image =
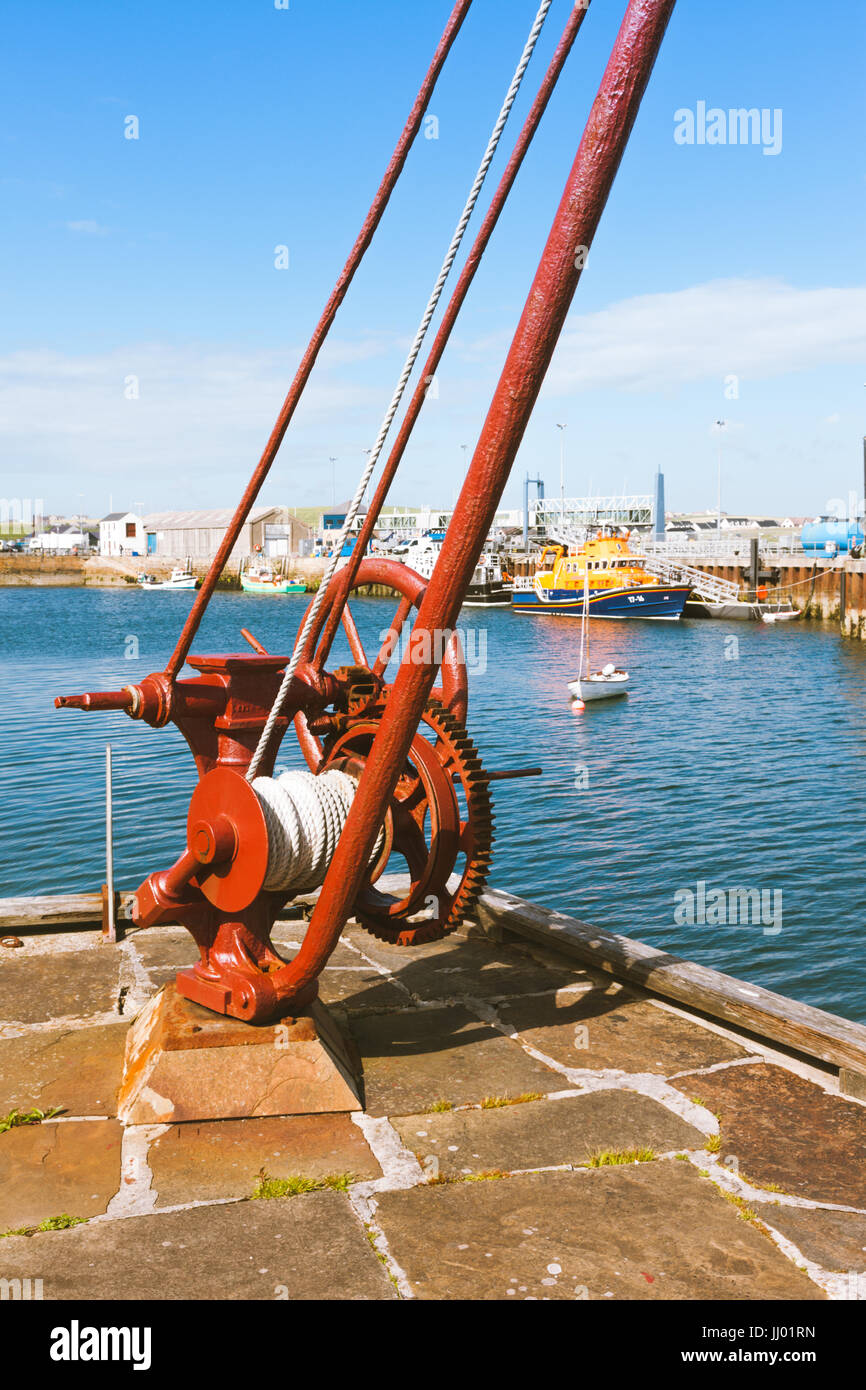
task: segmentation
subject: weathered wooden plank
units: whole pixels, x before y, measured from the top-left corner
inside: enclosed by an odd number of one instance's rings
[[[0,932],[15,928],[37,930],[47,927],[64,927],[71,928],[102,923],[102,897],[100,893],[84,893],[52,896],[0,899]],[[120,894],[120,914],[125,916],[133,894]]]
[[[866,1075],[866,1026],[859,1024],[665,952],[634,939],[617,935],[493,888],[482,895],[475,914],[484,929],[503,929],[550,946],[582,962],[720,1020],[810,1057]]]

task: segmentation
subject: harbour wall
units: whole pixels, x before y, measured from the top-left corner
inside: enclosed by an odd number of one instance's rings
[[[0,585],[26,587],[80,586],[121,587],[135,585],[140,575],[145,572],[161,579],[169,578],[173,568],[187,563],[183,558],[149,557],[60,556],[32,554],[0,554]],[[309,590],[317,589],[325,570],[325,560],[311,558],[289,557],[286,562],[286,573],[289,578],[304,579]],[[240,589],[240,565],[233,561],[222,573],[218,586],[222,589]],[[202,580],[210,567],[207,560],[191,561],[188,569]]]
[[[836,560],[816,559],[796,556],[790,559],[763,560],[759,574],[759,584],[767,587],[769,599],[790,599],[801,612],[804,618],[838,622],[843,636],[866,641],[866,560],[846,558]],[[691,562],[693,567],[705,573],[739,583],[745,597],[751,582],[750,566],[733,557],[729,562]]]
[[[173,569],[182,565],[202,581],[210,568],[207,560],[187,561],[181,558],[159,557],[46,556],[25,554],[0,554],[0,587],[103,587],[120,588],[135,587],[140,575],[145,572],[159,579],[168,579]],[[305,580],[308,593],[318,590],[326,569],[327,559],[295,556],[285,558],[281,572],[288,578]],[[224,570],[216,587],[223,591],[240,591],[240,562],[231,562]],[[381,596],[391,595],[394,591],[382,585],[368,585],[359,590],[362,594]]]

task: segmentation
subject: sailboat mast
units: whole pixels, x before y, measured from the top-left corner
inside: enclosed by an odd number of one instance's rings
[[[589,623],[589,600],[590,598],[589,583],[588,559],[585,551],[584,560],[585,569],[584,572],[584,610],[583,621],[586,638],[585,642],[586,662],[586,674],[589,675],[590,665],[590,635],[588,623]]]

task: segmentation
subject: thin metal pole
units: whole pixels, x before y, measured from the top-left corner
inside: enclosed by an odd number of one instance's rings
[[[722,434],[728,422],[721,420],[717,420],[716,425],[719,434],[718,449],[718,485],[717,508],[717,534],[721,536],[722,496]]]
[[[565,322],[585,260],[618,169],[676,0],[631,0],[585,130],[534,281],[484,425],[447,535],[419,610],[416,627],[420,631],[446,631],[453,628]],[[400,775],[436,675],[437,663],[403,660],[302,945],[281,982],[280,999],[289,999],[313,984],[327,960],[356,899],[387,806]]]
[[[565,431],[567,427],[565,423],[561,423],[556,425],[560,432],[560,491],[561,513],[561,522],[564,527],[565,521]]]
[[[117,935],[114,877],[113,828],[112,746],[107,743],[106,750],[105,785],[106,803],[106,878],[107,900],[107,924],[106,939],[111,942],[116,942]]]
[[[438,77],[473,1],[457,0],[430,67],[382,182],[349,258],[334,288],[292,383],[268,442],[192,607],[176,647],[166,667],[166,674],[174,681],[183,665],[223,568],[228,561],[275,458],[330,328],[383,215],[421,124]]]

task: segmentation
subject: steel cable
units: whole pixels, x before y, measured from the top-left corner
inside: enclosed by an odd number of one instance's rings
[[[505,127],[553,0],[542,0],[483,157],[438,277],[401,373],[374,447],[364,468],[329,563],[300,632],[290,661],[246,774],[247,780],[253,782],[264,758],[308,637],[313,627],[347,539],[378,461],[456,257]]]

